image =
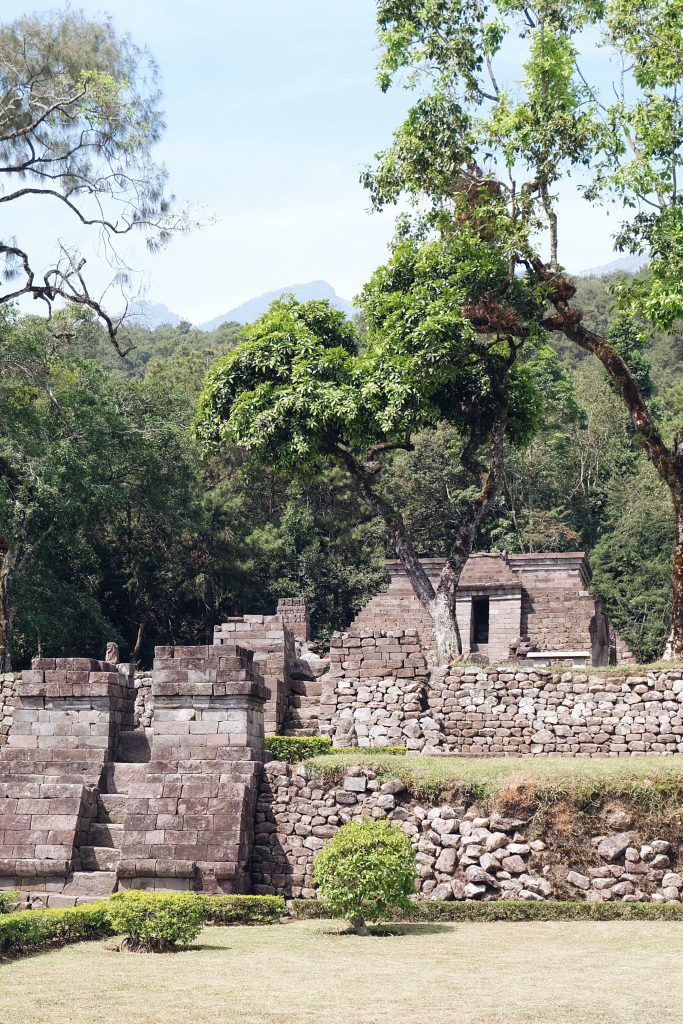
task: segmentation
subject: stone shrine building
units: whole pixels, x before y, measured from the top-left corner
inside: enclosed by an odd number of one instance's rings
[[[456,612],[464,655],[472,655],[474,659],[497,663],[522,655],[545,665],[550,660],[597,666],[633,661],[631,653],[613,628],[601,602],[589,593],[590,569],[584,552],[513,554],[504,553],[476,553],[467,560],[458,589]],[[430,618],[414,594],[409,580],[400,562],[388,560],[389,588],[372,599],[357,616],[350,628],[384,629],[394,627],[418,629],[424,648],[432,647]],[[423,559],[422,563],[435,588],[444,565],[444,559]]]

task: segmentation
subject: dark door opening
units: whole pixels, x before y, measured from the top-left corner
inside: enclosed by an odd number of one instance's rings
[[[472,645],[489,644],[489,597],[472,598]]]

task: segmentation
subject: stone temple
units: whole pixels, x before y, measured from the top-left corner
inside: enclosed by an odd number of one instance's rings
[[[264,734],[329,735],[336,746],[404,746],[410,751],[444,755],[612,756],[683,752],[683,680],[667,674],[590,676],[591,667],[631,659],[598,601],[589,594],[589,569],[583,553],[474,555],[466,565],[458,595],[457,612],[466,655],[458,665],[435,667],[430,660],[430,625],[398,564],[388,563],[390,586],[367,603],[347,630],[332,637],[329,655],[321,657],[310,640],[309,612],[303,598],[282,598],[274,615],[243,615],[217,626],[212,645],[157,647],[152,673],[136,673],[111,650],[104,661],[85,658],[40,658],[18,677],[3,677],[0,695],[0,888],[20,886],[31,902],[68,905],[128,887],[232,892],[259,891],[296,892],[292,877],[310,868],[299,866],[345,818],[334,810],[334,824],[314,825],[302,843],[275,837],[278,827],[288,836],[286,797],[279,811],[271,788],[280,784],[265,771]],[[424,562],[434,579],[442,566],[436,559]],[[344,799],[355,802],[352,785]]]
[[[464,653],[470,653],[478,660],[501,662],[522,653],[547,663],[549,652],[556,655],[555,660],[584,662],[596,666],[632,661],[632,655],[611,625],[601,602],[589,594],[590,569],[584,552],[531,554],[474,554],[466,564],[459,584],[456,611]],[[431,629],[429,617],[416,598],[400,561],[387,561],[390,583],[387,591],[374,597],[355,619],[352,626],[376,629],[391,626],[418,628],[425,648],[431,647]],[[422,561],[435,587],[445,562],[439,559],[426,559]]]

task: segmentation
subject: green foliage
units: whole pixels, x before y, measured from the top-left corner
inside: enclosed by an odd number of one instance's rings
[[[346,918],[353,923],[376,922],[383,919],[392,908],[406,908],[415,889],[415,857],[409,837],[398,827],[388,821],[365,821],[345,824],[319,853],[314,861],[313,880],[332,915]]]
[[[615,625],[640,662],[654,661],[661,656],[670,629],[671,613],[671,561],[670,554],[674,528],[671,501],[668,490],[645,460],[641,461],[635,472],[629,475],[626,487],[623,479],[615,478],[607,488],[601,536],[591,554],[594,588],[605,600]]]
[[[206,910],[203,898],[193,893],[161,893],[138,890],[128,890],[115,893],[107,902],[107,911],[112,930],[118,934],[123,934],[132,948],[139,948],[151,952],[163,952],[189,943],[199,935],[203,924]]]
[[[0,890],[0,914],[6,914],[15,912],[19,909],[21,900],[21,894],[18,889]]]
[[[398,922],[479,922],[512,921],[679,921],[683,920],[683,907],[679,904],[665,904],[633,902],[629,903],[580,901],[523,901],[508,899],[500,899],[481,902],[471,900],[457,901],[413,900],[404,911],[389,911],[387,920]],[[324,901],[295,899],[290,901],[289,908],[294,917],[301,920],[308,920],[335,916]]]
[[[302,762],[312,757],[328,754],[332,749],[332,740],[328,737],[323,736],[305,737],[269,736],[265,738],[265,750],[273,756],[275,760],[295,764]]]
[[[246,925],[275,924],[286,912],[286,903],[284,897],[272,896],[235,895],[237,896],[202,896],[206,922],[215,925]]]
[[[96,939],[112,933],[108,913],[108,902],[103,901],[65,909],[22,911],[0,915],[0,956],[10,958],[33,952],[40,949],[72,942]]]

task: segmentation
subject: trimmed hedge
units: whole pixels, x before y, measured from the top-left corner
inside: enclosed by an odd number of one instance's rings
[[[332,740],[328,737],[323,736],[303,737],[269,736],[265,738],[265,750],[271,754],[276,760],[286,762],[290,764],[297,764],[314,757],[332,753]]]
[[[112,934],[106,900],[71,908],[21,911],[0,916],[0,957],[10,958],[51,946],[56,946],[72,942],[97,939]]]
[[[142,890],[123,890],[112,895],[108,902],[107,913],[114,932],[125,935],[125,940],[132,948],[160,952],[175,948],[178,944],[186,945],[198,936],[204,923],[206,910],[204,900],[196,893],[153,892]]]
[[[440,901],[421,900],[412,902],[408,911],[386,917],[388,921],[409,923],[430,922],[554,921],[573,921],[654,920],[683,921],[683,905],[635,902],[558,901],[554,900],[534,901],[506,900],[476,901]],[[288,902],[289,910],[296,919],[313,919],[331,917],[323,901],[295,899]]]
[[[275,896],[263,896],[238,895],[234,896],[203,896],[205,907],[205,919],[207,923],[218,925],[235,925],[268,924],[277,923],[286,912],[286,902],[283,897]]]
[[[21,895],[20,890],[16,889],[4,890],[0,892],[0,915],[16,912],[20,908],[21,900]]]

